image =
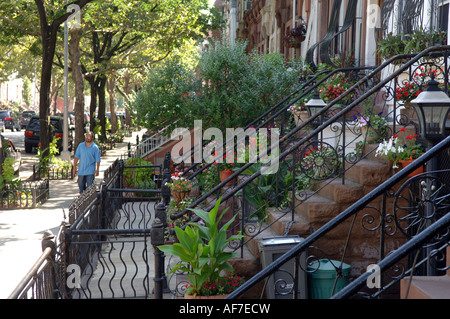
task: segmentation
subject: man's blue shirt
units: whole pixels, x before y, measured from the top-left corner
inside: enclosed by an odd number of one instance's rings
[[[98,146],[94,143],[91,144],[91,146],[87,147],[85,142],[81,142],[77,148],[75,155],[75,157],[79,159],[78,175],[94,175],[96,170],[96,163],[100,161],[100,152]]]

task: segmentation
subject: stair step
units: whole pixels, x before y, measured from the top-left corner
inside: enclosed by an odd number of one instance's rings
[[[391,168],[388,164],[377,161],[366,159],[362,159],[347,171],[346,170],[345,177],[357,183],[361,184],[365,186],[377,186],[385,181],[390,178],[391,174]]]
[[[401,280],[401,293],[400,298],[405,299],[450,299],[450,276],[447,275],[443,276],[430,277],[424,276],[414,276],[412,279],[411,285],[409,286],[410,282],[410,278],[405,278]],[[408,285],[410,290],[408,292]]]
[[[305,237],[309,236],[311,232],[309,223],[308,219],[301,215],[294,213],[293,217],[290,211],[287,213],[280,210],[276,208],[267,209],[268,218],[268,222],[271,226],[272,230],[279,236],[288,235],[298,235],[301,237]]]
[[[326,181],[320,184],[321,189],[317,192],[322,196],[331,200],[338,204],[344,204],[353,203],[361,199],[364,195],[364,186],[359,183],[346,179],[344,185],[341,179],[330,181]]]

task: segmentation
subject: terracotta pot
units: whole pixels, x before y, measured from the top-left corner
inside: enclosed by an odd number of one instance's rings
[[[423,167],[423,165],[412,172],[407,176],[412,177],[413,177],[424,172]],[[409,160],[399,160],[399,164],[404,168],[413,162],[415,160],[411,160],[411,159]]]
[[[221,182],[225,180],[229,177],[234,173],[234,171],[228,170],[222,170],[224,171],[220,171],[220,178]],[[226,183],[226,186],[230,186],[233,185],[234,180],[233,179]]]
[[[189,196],[190,190],[186,191],[172,191],[172,194],[176,201],[179,202],[183,200],[188,194]]]
[[[229,294],[224,294],[222,295],[204,296],[198,296],[188,295],[184,295],[184,299],[195,299],[204,300],[225,299],[228,295]]]

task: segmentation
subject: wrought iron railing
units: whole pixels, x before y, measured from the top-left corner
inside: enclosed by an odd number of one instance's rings
[[[303,144],[309,139],[320,133],[320,131],[335,121],[340,117],[344,115],[350,111],[350,109],[362,101],[368,96],[373,93],[382,88],[388,83],[393,80],[404,70],[409,68],[422,57],[432,52],[437,51],[441,51],[444,57],[442,60],[446,62],[447,51],[450,47],[435,47],[426,50],[412,59],[401,68],[392,74],[375,86],[364,95],[357,99],[353,102],[345,109],[337,114],[333,116],[328,120],[317,128],[317,129],[310,133],[295,144],[286,152],[280,154],[280,162],[286,160],[287,156]],[[385,246],[388,244],[385,240],[386,240],[386,236],[392,236],[391,240],[397,234],[402,232],[399,231],[402,222],[405,223],[407,219],[406,217],[401,221],[396,220],[391,214],[382,215],[381,212],[379,216],[380,221],[379,225],[375,223],[375,217],[368,214],[364,215],[360,222],[364,226],[363,228],[374,231],[378,230],[384,234],[378,238],[382,238],[380,242],[379,253],[383,258],[388,250]],[[340,219],[339,216],[346,214],[342,213],[336,218],[332,218],[330,222],[331,224],[326,223],[326,225],[331,225],[331,228],[327,229],[329,230],[338,226],[343,227],[349,227],[350,229],[347,237],[340,238],[343,239],[347,238],[347,242],[342,244],[341,248],[344,252],[344,254],[340,254],[336,252],[336,251],[332,253],[331,251],[324,254],[327,250],[322,247],[317,250],[322,255],[327,255],[329,259],[334,253],[336,258],[338,256],[340,261],[344,260],[345,255],[345,251],[347,250],[349,242],[348,241],[353,234],[352,229],[355,224],[356,215],[352,215],[354,220],[347,220],[346,224],[343,220],[347,219],[348,215],[343,219]],[[448,146],[448,140],[446,145],[441,145],[441,149],[430,151],[428,152],[434,152],[430,154],[426,153],[424,159],[418,162],[412,167],[408,166],[408,170],[404,170],[400,173],[395,176],[397,177],[389,179],[390,186],[400,182],[402,178],[403,178],[407,175],[406,172],[411,172],[414,167],[421,166],[418,164],[423,164],[433,156],[439,156],[438,151],[443,151],[445,146],[449,147]],[[306,242],[303,247],[308,247],[312,243],[308,240],[310,239],[312,235],[315,241],[319,238],[326,241],[322,236],[329,231],[324,231],[322,227],[314,228],[312,234],[307,237]],[[396,112],[395,106],[391,113],[394,119],[398,119],[393,124],[398,126],[402,123],[411,123],[409,118],[407,122],[404,117],[395,117]],[[448,83],[448,70],[440,67],[437,69],[439,74],[443,73],[442,78],[444,81],[444,83]],[[314,203],[314,195],[311,196],[312,193],[305,192],[305,200],[301,199],[299,200],[303,203],[308,204],[308,201]],[[373,207],[367,207],[364,205],[359,205],[361,201],[357,201],[358,209],[354,211],[355,214],[363,209],[367,210],[373,209],[379,211],[379,208]],[[224,199],[230,198],[229,195],[236,191],[236,188],[242,189],[243,186],[246,186],[245,181],[239,185],[232,191],[224,194]],[[386,191],[388,184],[384,183],[375,189],[378,192],[381,192],[376,195],[378,196],[384,191]],[[372,196],[374,192],[370,192],[367,196],[363,198],[366,204],[376,199]],[[394,60],[400,58],[400,56],[398,56],[392,59],[391,59],[378,68],[374,73],[381,70]],[[370,258],[365,261],[361,260],[355,260],[355,256],[351,256],[352,263],[357,265],[357,267],[361,267],[361,262],[367,262]],[[386,205],[386,201],[387,195],[382,199],[378,199],[378,204]],[[395,243],[395,239],[394,242],[390,242],[391,248],[400,246],[400,242]],[[276,263],[277,266],[269,267],[273,270],[273,267],[277,268],[281,264]],[[369,245],[367,241],[369,240],[366,237],[365,241],[365,245]],[[285,210],[285,215],[289,213],[289,208]],[[394,203],[390,202],[389,205],[399,204],[399,202]],[[356,233],[356,237],[361,236],[357,231]],[[386,207],[385,205],[382,211],[385,212]],[[397,226],[396,231],[393,230],[395,225]],[[326,109],[320,112],[321,113],[325,113]],[[260,171],[255,174],[260,176]],[[398,132],[397,130],[393,130],[393,133]],[[446,200],[445,194],[443,196],[444,200]],[[304,158],[300,154],[299,158]],[[397,213],[400,209],[394,211]],[[330,236],[336,240],[336,237]],[[294,129],[296,132],[299,128]],[[391,234],[388,229],[393,232]],[[294,255],[290,255],[290,259]],[[375,258],[372,262],[376,262]],[[329,211],[331,206],[328,206]],[[398,194],[397,199],[400,198]],[[278,212],[283,213],[281,210]],[[373,229],[369,226],[372,225]],[[426,182],[425,185],[429,185]],[[446,189],[446,185],[443,189]],[[347,210],[343,211],[347,213]],[[320,225],[320,222],[316,223]],[[364,223],[368,223],[365,226]],[[232,296],[238,296],[238,294]],[[345,158],[343,162],[345,163]],[[251,176],[254,178],[256,176]],[[416,194],[421,194],[420,192]],[[311,252],[309,251],[309,252],[311,256]],[[294,218],[291,220],[294,221]],[[327,238],[330,240],[330,237]],[[365,193],[361,193],[362,195]],[[259,277],[260,279],[263,277]],[[409,216],[408,214],[405,215]],[[287,259],[283,260],[286,261]],[[395,81],[394,84],[395,87]]]
[[[154,219],[165,220],[165,210],[156,205],[162,200],[162,195],[171,196],[162,192],[161,188],[150,189],[146,188],[126,188],[124,170],[131,169],[137,171],[151,169],[156,181],[160,180],[164,171],[167,177],[168,166],[163,169],[160,165],[146,166],[125,166],[122,160],[117,160],[105,171],[104,179],[99,187],[93,185],[75,199],[69,208],[68,220],[62,224],[58,236],[49,238],[45,241],[48,247],[32,269],[11,295],[10,298],[30,298],[34,299],[77,298],[148,298],[152,292],[149,265],[153,256],[148,254],[150,236]],[[162,277],[162,273],[154,276]]]
[[[26,209],[35,208],[44,203],[49,197],[49,179],[45,179],[40,181],[22,181],[17,184],[6,184],[0,191],[0,209],[4,210],[9,209]]]
[[[439,265],[443,258],[443,251],[448,245],[448,238],[450,222],[450,181],[437,178],[435,172],[425,173],[411,178],[402,183],[409,174],[443,151],[447,152],[450,146],[450,136],[446,139],[431,149],[410,165],[403,169],[321,227],[248,281],[240,289],[229,295],[230,299],[238,297],[257,283],[272,275],[277,271],[282,271],[285,264],[290,260],[298,258],[303,252],[307,252],[309,265],[312,261],[333,258],[337,259],[335,275],[337,279],[343,276],[342,269],[343,262],[349,258],[348,242],[336,249],[326,239],[337,238],[332,235],[341,227],[347,229],[347,241],[351,238],[363,238],[361,244],[367,245],[373,240],[379,241],[380,245],[377,254],[366,252],[370,257],[365,257],[365,264],[359,276],[339,292],[330,292],[334,298],[344,298],[355,297],[355,293],[360,290],[360,297],[378,297],[388,294],[392,288],[398,298],[398,288],[393,284],[408,276],[414,275],[421,264],[431,263],[433,268],[443,271],[447,268]],[[373,269],[370,265],[376,265],[383,274],[380,286],[374,287],[367,285],[368,279],[373,273],[367,269]],[[315,268],[298,270],[311,274],[319,269],[320,265]],[[427,251],[421,259],[415,258],[420,249]],[[293,287],[290,293],[295,296],[298,292]],[[393,240],[397,241],[397,245],[393,246]],[[297,279],[292,277],[294,283]]]

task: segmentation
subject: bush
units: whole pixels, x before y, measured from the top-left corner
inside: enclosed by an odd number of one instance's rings
[[[203,127],[216,127],[220,129],[244,127],[258,116],[277,103],[283,98],[289,95],[298,82],[303,72],[303,61],[295,61],[288,65],[282,56],[276,53],[262,55],[255,52],[247,55],[246,51],[247,43],[238,41],[233,47],[225,42],[216,42],[211,44],[207,50],[203,52],[198,61],[197,69],[193,70],[179,60],[166,61],[150,70],[146,81],[141,90],[135,97],[131,105],[136,111],[142,125],[149,129],[178,121],[175,126],[192,128],[195,120],[203,120]]]

